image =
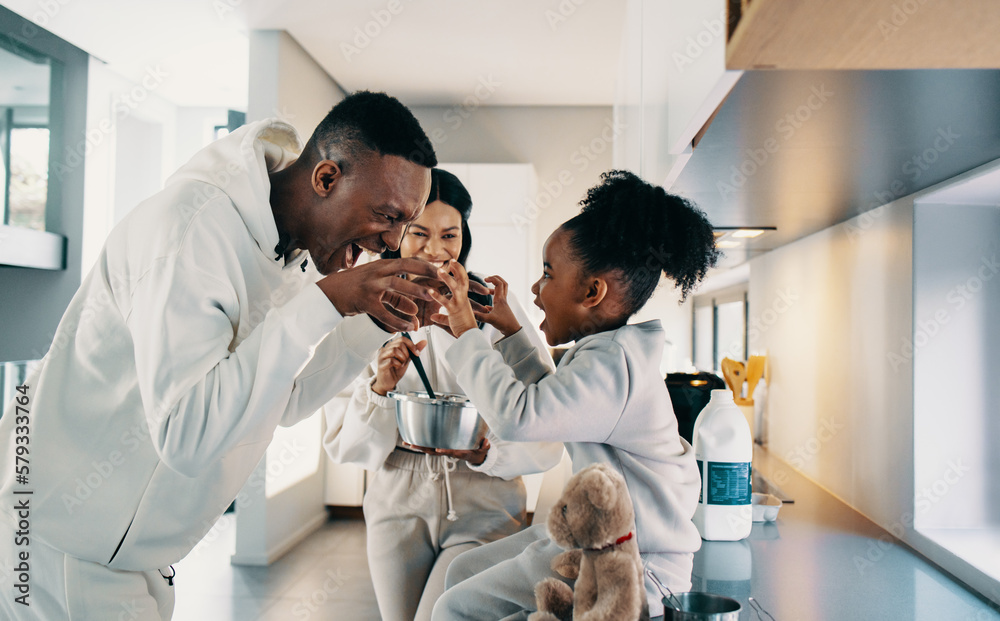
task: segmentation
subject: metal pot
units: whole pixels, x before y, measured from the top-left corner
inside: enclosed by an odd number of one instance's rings
[[[674,594],[675,599],[673,603],[666,596],[662,600],[664,607],[664,621],[739,621],[741,606],[737,600],[715,594],[700,592],[683,592]],[[680,610],[674,607],[678,606]]]
[[[426,392],[416,392],[402,393],[391,391],[387,395],[395,400],[397,426],[403,440],[409,444],[429,448],[460,450],[471,450],[477,448],[487,432],[487,426],[473,405],[464,395],[446,394],[438,394],[436,399],[430,398]]]

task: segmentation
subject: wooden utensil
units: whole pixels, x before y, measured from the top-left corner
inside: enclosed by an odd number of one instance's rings
[[[748,392],[748,397],[752,403],[756,386],[764,373],[766,361],[766,356],[750,356],[747,362],[746,377]]]
[[[745,405],[747,404],[742,397],[742,389],[744,381],[746,377],[746,370],[743,363],[729,358],[724,358],[721,362],[721,366],[726,383],[732,391],[737,405]]]

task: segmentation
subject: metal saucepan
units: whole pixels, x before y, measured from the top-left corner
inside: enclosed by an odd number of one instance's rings
[[[387,395],[395,400],[397,425],[402,439],[409,444],[429,448],[460,450],[472,450],[477,448],[487,432],[487,426],[473,405],[464,395],[446,394],[438,393],[437,398],[431,399],[426,392],[416,392],[402,393],[391,391]]]
[[[664,614],[664,621],[739,621],[741,606],[737,600],[715,594],[700,592],[682,592],[673,594],[673,600],[664,597],[662,601],[665,607]]]

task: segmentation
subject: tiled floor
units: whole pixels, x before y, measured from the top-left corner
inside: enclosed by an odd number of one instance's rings
[[[173,620],[178,621],[233,621],[348,620],[354,621],[379,620],[379,616],[365,553],[365,528],[362,520],[333,519],[269,567],[243,567],[230,564],[235,532],[232,515],[225,515],[213,531],[216,535],[213,541],[204,541],[176,566],[176,604]]]

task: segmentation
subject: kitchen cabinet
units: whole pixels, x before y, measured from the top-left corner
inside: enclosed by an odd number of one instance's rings
[[[1000,67],[1000,39],[996,35],[996,25],[1000,19],[1000,5],[993,0],[966,0],[962,2],[929,2],[925,0],[827,0],[803,3],[797,0],[752,0],[740,17],[726,51],[726,65],[731,69],[790,69],[803,70],[844,69],[868,70],[877,69],[992,68]]]

